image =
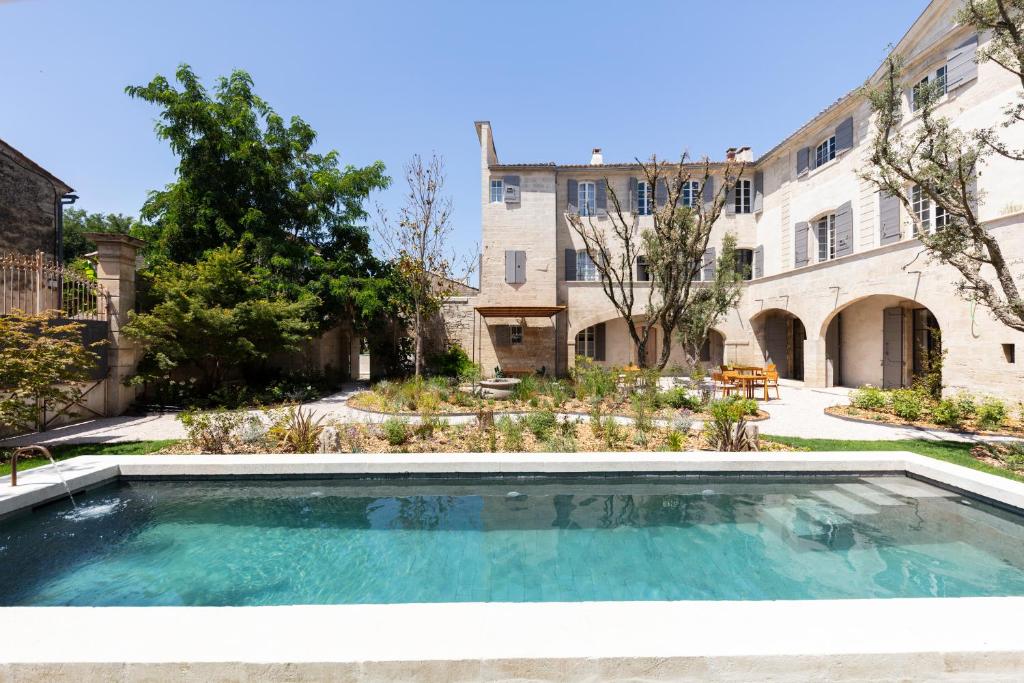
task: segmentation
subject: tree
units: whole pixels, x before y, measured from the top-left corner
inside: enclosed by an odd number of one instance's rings
[[[653,228],[641,230],[636,197],[629,197],[625,206],[606,177],[604,181],[611,207],[606,220],[595,220],[594,216],[568,212],[565,219],[583,242],[588,255],[593,262],[605,295],[625,321],[639,364],[646,367],[646,350],[652,329],[659,326],[666,341],[671,340],[677,327],[685,321],[701,285],[693,286],[704,266],[711,231],[744,168],[744,164],[727,163],[720,176],[722,182],[716,191],[705,191],[714,187],[710,162],[706,159],[698,165],[689,164],[684,154],[679,163],[671,164],[652,156],[648,162],[639,162],[644,181],[653,191],[657,205],[651,212]],[[649,276],[640,293],[643,307],[639,311],[636,275],[641,259]],[[664,343],[656,363],[658,369],[664,368],[669,359],[672,344]]]
[[[722,254],[718,257],[714,280],[694,292],[690,306],[677,325],[677,338],[691,365],[699,362],[701,350],[711,331],[721,320],[728,311],[736,307],[742,294],[742,283],[746,275],[738,265],[736,258],[736,236],[729,232],[722,240]]]
[[[176,179],[162,190],[151,192],[141,211],[140,237],[148,242],[147,261],[197,264],[208,251],[222,247],[239,248],[246,264],[259,269],[289,301],[296,302],[313,293],[318,304],[310,309],[314,329],[327,327],[343,317],[362,317],[355,307],[360,292],[382,269],[370,250],[364,203],[372,190],[386,188],[390,181],[380,160],[366,167],[341,166],[338,152],[315,153],[316,131],[297,115],[286,121],[254,92],[251,75],[237,69],[228,77],[218,79],[211,95],[188,66],[183,64],[176,73],[177,88],[159,74],[148,85],[127,87],[129,96],[157,105],[162,110],[155,131],[179,159]]]
[[[201,374],[201,390],[215,391],[232,370],[258,364],[277,351],[294,350],[311,332],[309,310],[316,307],[315,297],[308,295],[295,301],[278,289],[266,268],[248,265],[241,248],[220,247],[209,251],[195,263],[162,262],[155,266],[152,282],[155,305],[147,312],[134,315],[125,329],[126,334],[144,345],[145,351],[135,382],[153,381],[164,382],[179,368],[196,368]]]
[[[999,322],[1015,330],[1024,331],[1024,303],[1012,267],[995,236],[978,218],[978,206],[983,197],[976,187],[975,177],[987,158],[996,153],[1012,160],[1024,160],[1024,150],[1014,150],[1002,143],[995,127],[965,132],[935,110],[942,93],[937,83],[915,86],[913,95],[918,119],[905,124],[902,111],[902,57],[892,54],[887,60],[884,80],[879,87],[866,90],[875,118],[876,131],[872,141],[871,168],[862,174],[882,191],[898,198],[915,221],[915,230],[930,259],[955,267],[961,277],[956,289],[962,297],[983,303]],[[957,18],[992,36],[987,46],[976,53],[978,62],[992,61],[1018,77],[1024,89],[1024,0],[969,0]],[[918,217],[913,206],[913,192],[918,192],[943,214],[943,224],[932,231]],[[1024,121],[1024,90],[1007,109],[1004,129]]]
[[[19,429],[39,429],[42,412],[71,405],[81,399],[84,390],[80,383],[86,381],[99,360],[93,348],[104,342],[98,342],[88,347],[83,343],[81,323],[60,321],[60,311],[46,311],[34,315],[15,310],[8,315],[0,316],[0,427]]]
[[[393,221],[381,210],[377,232],[397,271],[408,286],[407,314],[413,324],[414,342],[414,372],[417,377],[422,373],[424,328],[428,317],[437,313],[445,299],[457,291],[457,279],[467,277],[472,270],[468,265],[459,276],[454,271],[455,257],[449,246],[452,241],[452,200],[444,194],[445,172],[443,159],[435,154],[426,163],[416,154],[405,167],[405,180],[408,187],[405,203],[400,210],[397,222]]]
[[[83,258],[86,254],[95,250],[97,246],[85,237],[85,233],[92,232],[129,234],[135,221],[132,217],[113,213],[90,213],[82,209],[69,208],[64,210],[63,219],[63,255],[66,263],[70,263]]]

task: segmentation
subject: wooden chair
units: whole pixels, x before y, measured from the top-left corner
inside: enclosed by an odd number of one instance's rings
[[[739,392],[739,385],[735,383],[723,372],[712,371],[713,391],[713,395],[720,391],[723,397],[729,396],[734,392]]]
[[[775,388],[774,389],[776,393],[776,398],[780,400],[779,385],[779,375],[775,364],[768,364],[765,368],[765,374],[766,378],[765,383],[767,389]]]

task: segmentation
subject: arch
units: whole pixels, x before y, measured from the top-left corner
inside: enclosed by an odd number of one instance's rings
[[[878,292],[857,297],[834,308],[824,319],[819,332],[824,341],[825,385],[854,387],[869,384],[891,388],[911,385],[916,379],[932,375],[937,356],[941,356],[941,322],[934,309],[917,299],[898,294]],[[931,378],[941,385],[941,378],[935,375]]]
[[[610,366],[636,363],[636,350],[628,331],[625,319],[621,316],[609,316],[606,312],[583,317],[569,325],[566,339],[570,358],[580,354],[576,348],[578,334],[592,327],[603,324],[605,328],[603,335],[604,343],[604,361],[598,361]],[[724,363],[726,334],[721,328],[712,328],[709,334],[713,339],[710,349],[711,364],[719,364]],[[665,341],[662,329],[657,326],[649,339],[647,351],[650,364],[655,363],[659,357]],[[675,365],[685,365],[685,356],[681,347],[674,336],[669,342],[672,346],[667,367]],[[644,325],[645,316],[635,316],[634,320],[639,325]]]
[[[775,364],[781,378],[804,380],[804,342],[807,338],[807,330],[801,318],[790,310],[772,307],[760,310],[748,319],[763,362]]]

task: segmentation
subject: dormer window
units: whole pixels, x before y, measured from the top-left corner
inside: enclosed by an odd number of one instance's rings
[[[836,137],[834,135],[819,143],[815,149],[815,168],[822,166],[835,158],[836,148]]]
[[[911,90],[910,105],[912,111],[916,111],[920,109],[923,104],[923,97],[928,91],[936,99],[947,93],[947,68],[944,64],[936,70],[934,74],[930,74],[921,79]]]

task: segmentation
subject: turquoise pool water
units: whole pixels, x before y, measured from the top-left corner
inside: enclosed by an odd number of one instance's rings
[[[730,478],[698,480],[677,478],[360,481],[125,482],[81,495],[77,511],[63,502],[0,523],[0,605],[255,605],[482,601],[735,600],[1024,595],[1024,525],[1021,518],[924,483],[901,477],[821,477],[802,479]]]

